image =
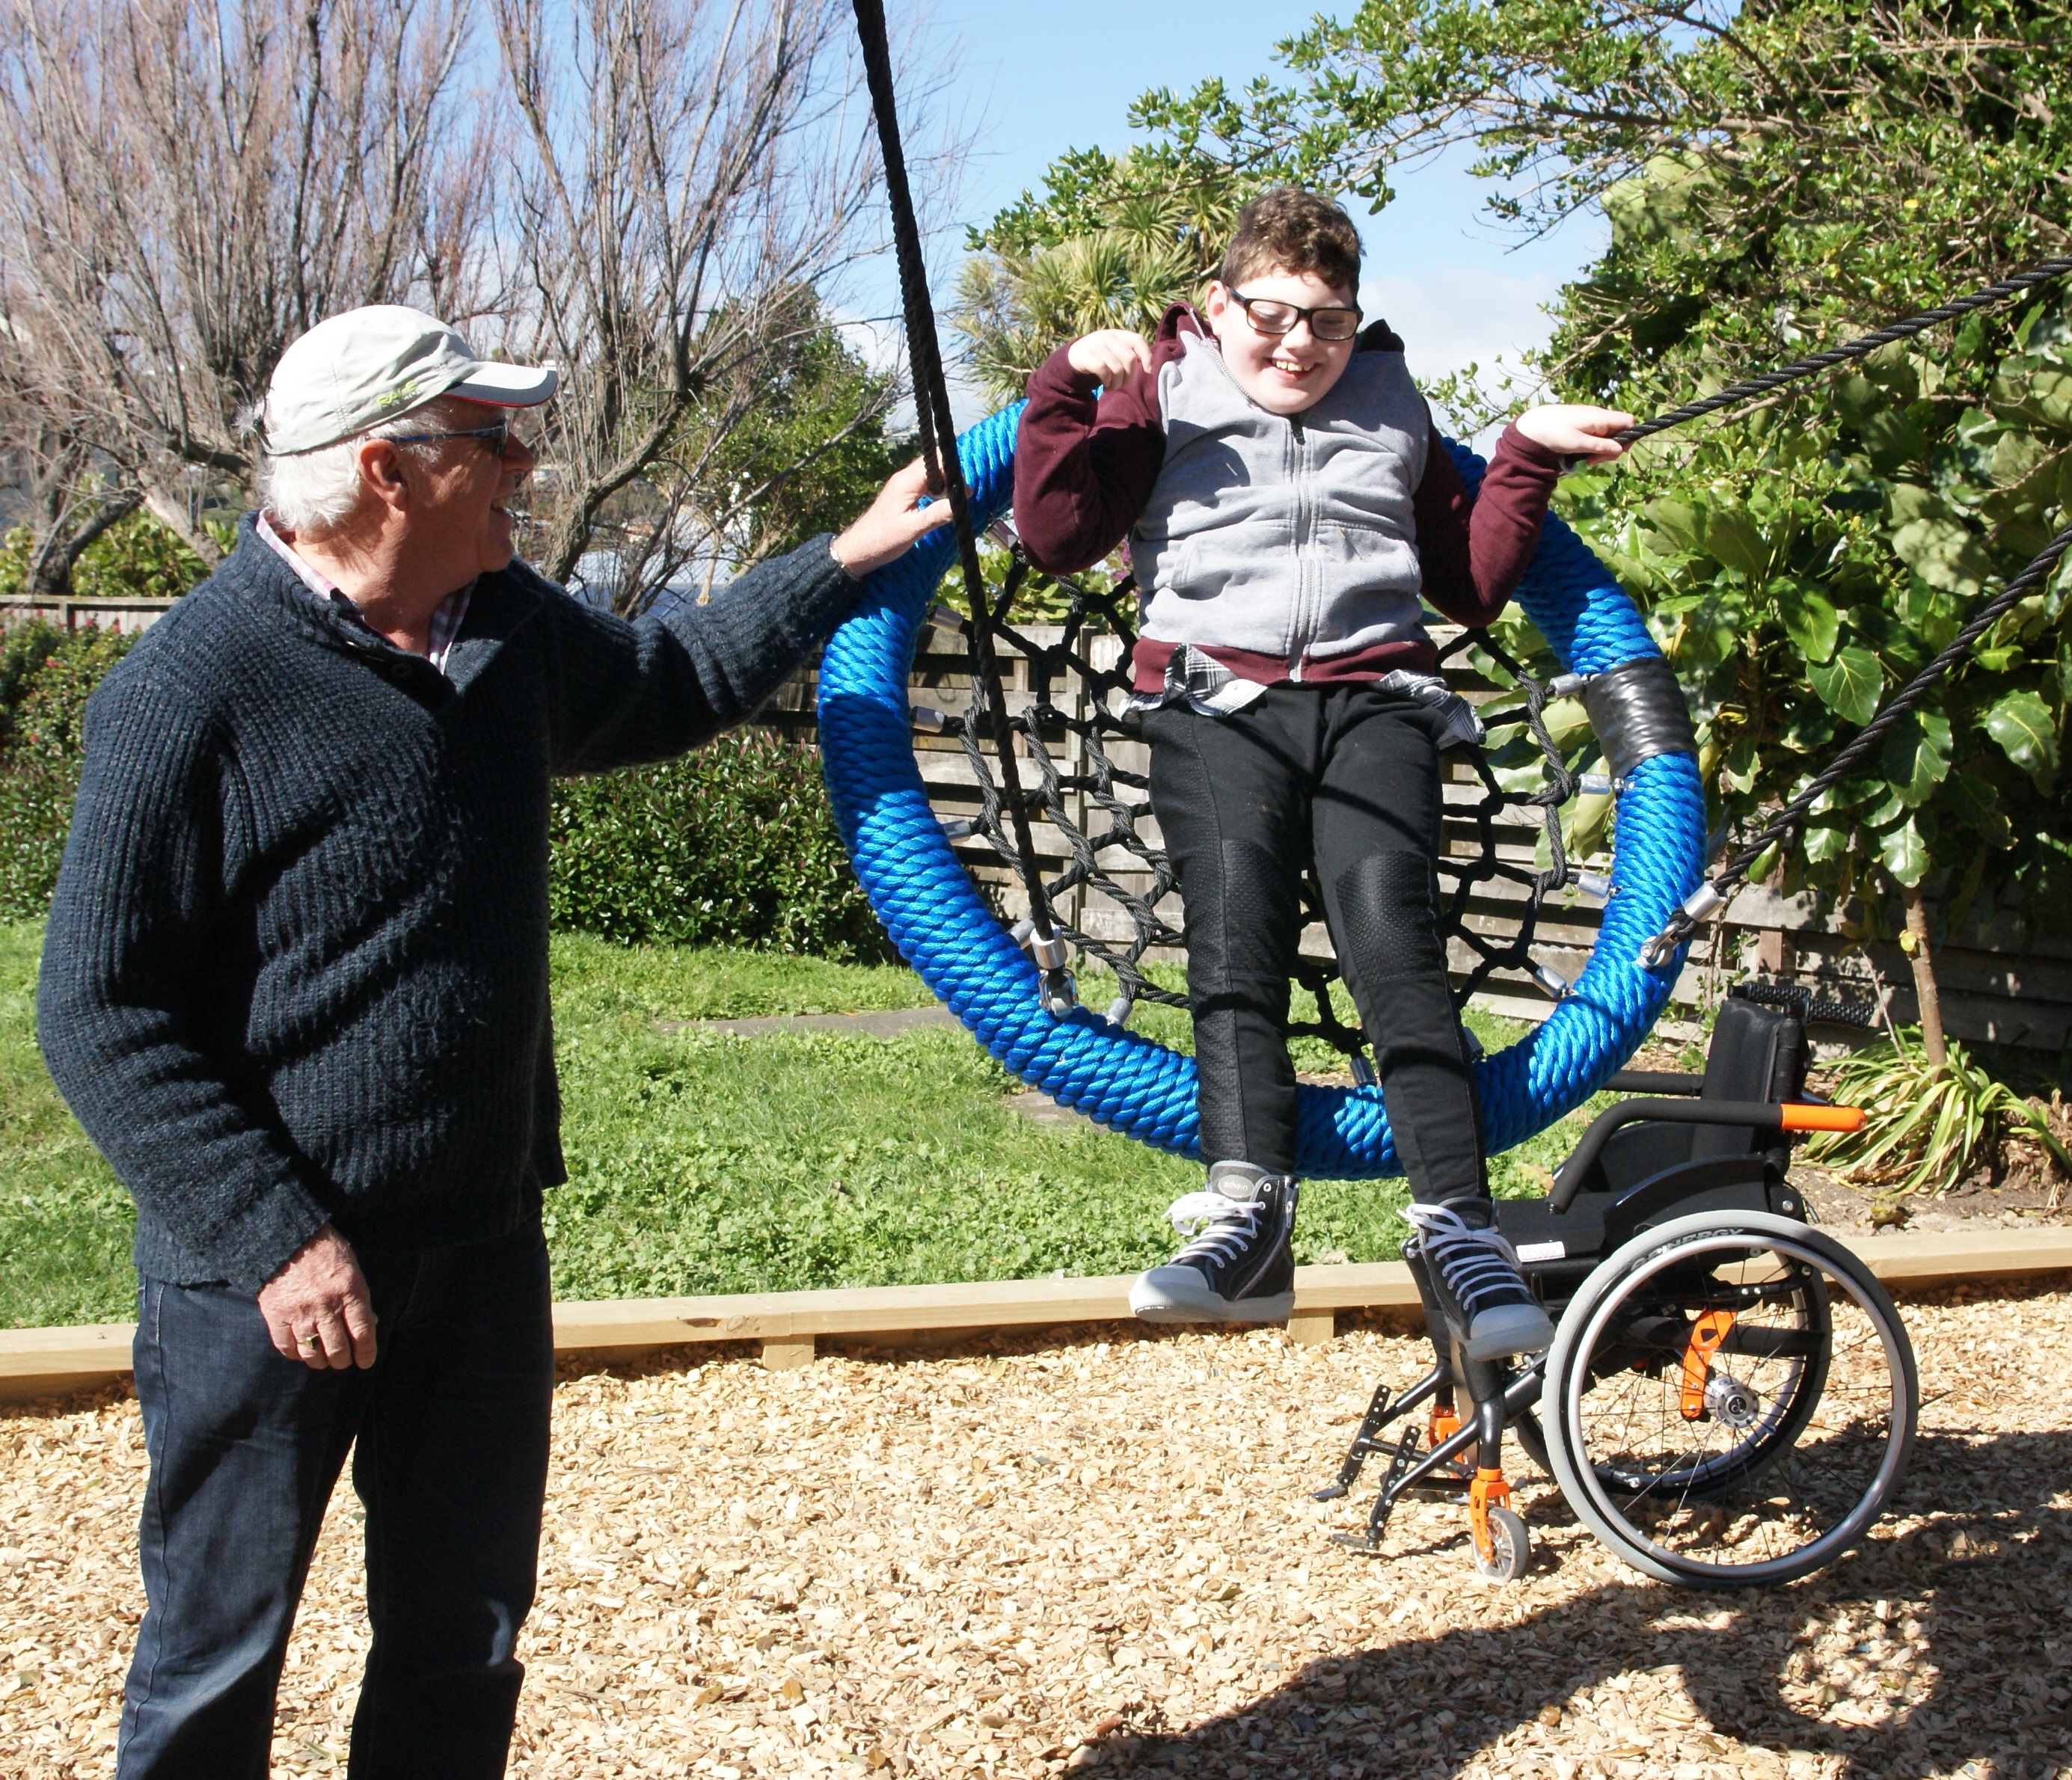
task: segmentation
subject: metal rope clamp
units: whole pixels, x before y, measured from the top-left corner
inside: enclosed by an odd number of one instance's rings
[[[1041,972],[1040,999],[1046,1011],[1060,1019],[1078,1005],[1076,986],[1068,968],[1071,954],[1069,942],[1058,931],[1042,937],[1037,935],[1033,920],[1026,919],[1016,923],[1009,934],[1017,944],[1028,951]]]

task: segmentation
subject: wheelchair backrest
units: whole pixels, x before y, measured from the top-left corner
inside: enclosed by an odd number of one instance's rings
[[[1803,1026],[1795,1013],[1731,996],[1719,1009],[1708,1051],[1701,1098],[1775,1102],[1795,1099],[1802,1090],[1807,1060]],[[1662,1170],[1685,1161],[1741,1156],[1766,1150],[1781,1171],[1788,1164],[1788,1146],[1774,1136],[1739,1126],[1680,1124],[1644,1121],[1618,1132],[1605,1146],[1600,1167],[1585,1188],[1618,1193]]]
[[[1719,1010],[1708,1050],[1701,1098],[1774,1102],[1794,1100],[1802,1091],[1807,1066],[1807,1048],[1803,1023],[1794,1013],[1731,996]],[[1763,1135],[1742,1126],[1692,1126],[1692,1159],[1745,1154],[1764,1146]],[[1781,1167],[1788,1155],[1788,1145],[1772,1141]]]

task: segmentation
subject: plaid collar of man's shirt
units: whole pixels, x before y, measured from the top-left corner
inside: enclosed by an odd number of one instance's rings
[[[266,513],[261,512],[254,522],[257,536],[293,569],[300,582],[314,595],[327,603],[343,606],[353,621],[368,629],[357,607],[327,578],[323,576],[275,532]],[[472,590],[471,584],[446,597],[434,610],[430,621],[428,656],[433,665],[444,673],[450,649],[464,621]]]

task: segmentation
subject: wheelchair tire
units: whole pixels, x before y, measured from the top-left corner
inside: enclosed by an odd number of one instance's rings
[[[1818,1570],[1857,1542],[1889,1502],[1906,1468],[1918,1416],[1918,1381],[1910,1344],[1891,1299],[1860,1260],[1828,1238],[1795,1221],[1769,1215],[1716,1211],[1690,1215],[1638,1235],[1597,1267],[1564,1310],[1550,1353],[1540,1415],[1551,1472],[1577,1515],[1623,1560],[1663,1581],[1713,1590],[1779,1584]],[[1700,1348],[1701,1317],[1725,1319],[1715,1346]]]
[[[1529,1531],[1522,1517],[1508,1507],[1492,1505],[1486,1511],[1494,1551],[1486,1560],[1478,1548],[1474,1552],[1474,1561],[1478,1574],[1485,1580],[1498,1584],[1516,1581],[1525,1573],[1531,1560]]]

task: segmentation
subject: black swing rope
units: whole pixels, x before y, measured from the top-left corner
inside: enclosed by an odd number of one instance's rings
[[[1022,790],[976,538],[970,521],[968,491],[956,449],[956,433],[919,229],[903,158],[885,17],[881,0],[853,0],[861,47],[885,167],[922,448],[932,490],[942,491],[950,504],[972,629],[972,643],[988,711],[1020,865],[1030,900],[1030,949],[1042,972],[1045,1003],[1062,1012],[1071,1001],[1067,948],[1057,935],[1050,902],[1038,871],[1033,833]]]
[[[1153,908],[1172,884],[1170,864],[1134,831],[1143,808],[1120,799],[1116,783],[1144,789],[1142,776],[1112,767],[1099,745],[1101,730],[1128,734],[1105,709],[1108,694],[1130,689],[1123,675],[1094,670],[1071,646],[1091,615],[1105,620],[1121,640],[1125,662],[1134,630],[1121,610],[1130,583],[1099,595],[1071,578],[1057,578],[1071,593],[1062,645],[1044,648],[1008,627],[1008,610],[1029,565],[1025,553],[1003,528],[1012,563],[998,602],[989,600],[955,443],[955,425],[898,129],[882,0],[853,0],[865,72],[885,165],[923,458],[952,508],[969,617],[955,619],[973,658],[972,717],[956,727],[977,776],[982,808],[976,828],[1013,861],[1029,897],[1028,942],[1043,973],[1045,1004],[1058,1013],[1071,1005],[1068,939],[1113,968],[1123,990],[1108,1017],[1121,1020],[1137,998],[1183,1007],[1186,1000],[1148,981],[1137,967],[1146,950],[1182,940]],[[1457,878],[1444,923],[1478,956],[1458,999],[1466,1000],[1495,968],[1521,968],[1558,997],[1567,985],[1531,960],[1528,948],[1541,900],[1549,890],[1580,879],[1565,857],[1558,811],[1578,787],[1540,717],[1555,689],[1534,680],[1481,632],[1469,631],[1442,651],[1442,660],[1472,644],[1490,653],[1524,696],[1522,708],[1489,723],[1519,722],[1540,746],[1548,783],[1531,796],[1503,791],[1482,750],[1470,757],[1486,792],[1474,814],[1482,844],[1479,861],[1438,861]],[[1642,949],[1642,962],[1659,965],[1721,906],[1766,850],[1798,828],[1814,803],[1882,740],[2000,619],[2043,583],[2072,544],[2069,524],[1888,702],[1828,765],[1693,894]],[[1820,352],[1739,381],[1614,434],[1625,445],[1750,401],[2072,273],[2072,257],[2058,257]],[[1137,939],[1122,952],[1056,919],[1054,894],[1082,885],[1103,891],[1130,915]],[[1040,871],[1012,737],[1024,733],[1041,783],[1036,798],[1069,842],[1074,862],[1047,890]],[[1496,876],[1521,881],[1528,900],[1518,932],[1503,945],[1474,931],[1463,918],[1474,886]],[[1509,804],[1540,806],[1552,867],[1535,872],[1497,858],[1494,819]],[[1305,958],[1294,976],[1317,1001],[1318,1022],[1288,1029],[1325,1038],[1359,1063],[1363,1035],[1338,1020],[1330,1004],[1330,968]],[[1008,713],[994,639],[1003,635],[1030,661],[1034,701],[1019,722]],[[1071,777],[1060,774],[1039,734],[1046,721],[1081,734],[1092,771]],[[1095,707],[1092,719],[1074,718],[1050,702],[1048,682],[1060,663],[1081,676]],[[1148,892],[1133,894],[1102,869],[1095,855],[1112,845],[1132,853],[1153,877]],[[1062,815],[1066,791],[1084,791],[1111,818],[1109,831],[1091,839]],[[1001,782],[996,791],[975,739],[981,717],[990,733]],[[1305,885],[1305,916],[1314,917],[1317,898]],[[998,819],[1005,812],[1012,828],[1011,848]]]
[[[1897,726],[2006,614],[2042,585],[2072,545],[2072,525],[2066,526],[2000,590],[1977,610],[1948,645],[1885,705],[1836,757],[1693,893],[1641,950],[1642,963],[1651,967],[1665,964],[1699,925],[1718,911],[1768,849],[1796,831],[1819,797],[1837,783]],[[1709,397],[1675,409],[1614,435],[1622,443],[1630,443],[1678,424],[1712,413],[1844,363],[1862,359],[1884,346],[1917,335],[1940,323],[2001,302],[2072,273],[2072,256],[2047,260],[1962,298],[1888,325],[1832,349],[1729,386]]]
[[[1841,345],[1729,385],[1709,397],[1671,409],[1612,435],[1618,442],[1628,446],[1664,430],[1762,397],[1787,384],[1842,364],[1866,357],[1883,346],[1914,337],[1945,322],[1996,304],[2072,271],[2072,256],[2045,261],[1960,298],[1887,325]]]
[[[1008,527],[995,528],[1010,553],[1009,573],[997,602],[988,599],[955,444],[955,427],[899,133],[882,0],[853,0],[861,53],[884,161],[923,458],[952,507],[969,617],[937,611],[964,635],[972,662],[972,711],[966,719],[933,717],[931,726],[958,732],[977,781],[981,807],[976,824],[951,824],[952,833],[976,828],[1014,868],[1030,898],[1030,917],[1019,931],[1042,971],[1044,1005],[1060,1013],[1073,1003],[1068,940],[1113,970],[1121,990],[1107,1017],[1120,1024],[1139,999],[1184,1008],[1186,999],[1150,981],[1138,967],[1148,949],[1183,943],[1154,908],[1174,884],[1170,861],[1135,831],[1149,804],[1128,801],[1117,788],[1148,791],[1144,776],[1112,764],[1100,742],[1103,733],[1129,735],[1106,702],[1133,689],[1123,674],[1094,670],[1074,646],[1092,617],[1116,633],[1126,664],[1133,637],[1128,580],[1102,594],[1074,578],[1057,578],[1071,595],[1063,644],[1045,647],[1011,628],[1007,613],[1030,563]],[[1577,881],[1604,894],[1566,858],[1559,812],[1579,787],[1545,726],[1542,712],[1556,690],[1531,677],[1482,632],[1467,632],[1441,650],[1441,663],[1478,647],[1515,681],[1516,707],[1483,718],[1490,731],[1512,726],[1536,746],[1544,771],[1541,788],[1527,795],[1503,790],[1484,750],[1470,751],[1482,795],[1463,812],[1477,829],[1478,857],[1440,859],[1438,869],[1453,878],[1443,923],[1476,956],[1456,1000],[1464,1001],[1497,969],[1521,970],[1558,997],[1568,985],[1530,955],[1538,911],[1548,891]],[[1323,960],[1298,956],[1290,974],[1315,1001],[1315,1021],[1289,1023],[1289,1035],[1320,1037],[1350,1058],[1356,1078],[1367,1079],[1362,1032],[1338,1018],[1329,992],[1334,970]],[[1058,920],[1056,897],[1083,886],[1107,895],[1129,915],[1135,939],[1124,948]],[[1536,808],[1552,864],[1544,870],[1498,857],[1495,827],[1508,807]],[[1507,941],[1480,931],[1466,919],[1474,892],[1494,880],[1511,882],[1524,896],[1523,912]],[[1018,719],[1008,713],[995,645],[1004,636],[1029,662],[1034,696],[1030,709]],[[1067,843],[1073,862],[1047,887],[1041,875],[1029,813],[1031,804],[1042,808]],[[1087,771],[1062,775],[1042,738],[1046,726],[1079,734],[1085,744]],[[1080,677],[1095,705],[1089,719],[1059,709],[1049,691],[1059,668]],[[1148,890],[1134,894],[1102,866],[1096,855],[1112,846],[1125,851],[1151,879]],[[1066,793],[1081,792],[1108,815],[1109,829],[1091,838],[1065,813]],[[1040,783],[1033,795],[1025,794],[1013,736],[1023,734]],[[1310,873],[1301,889],[1305,923],[1322,920],[1322,900]],[[976,739],[988,731],[1001,776],[997,787]]]
[[[2066,526],[2000,591],[1978,610],[1950,643],[1873,717],[1827,767],[1788,803],[1714,875],[1700,886],[1642,950],[1642,962],[1651,966],[1665,963],[1699,924],[1719,910],[1766,850],[1795,830],[1819,795],[1836,783],[1900,721],[2004,615],[2041,585],[2072,544],[2072,525]]]

